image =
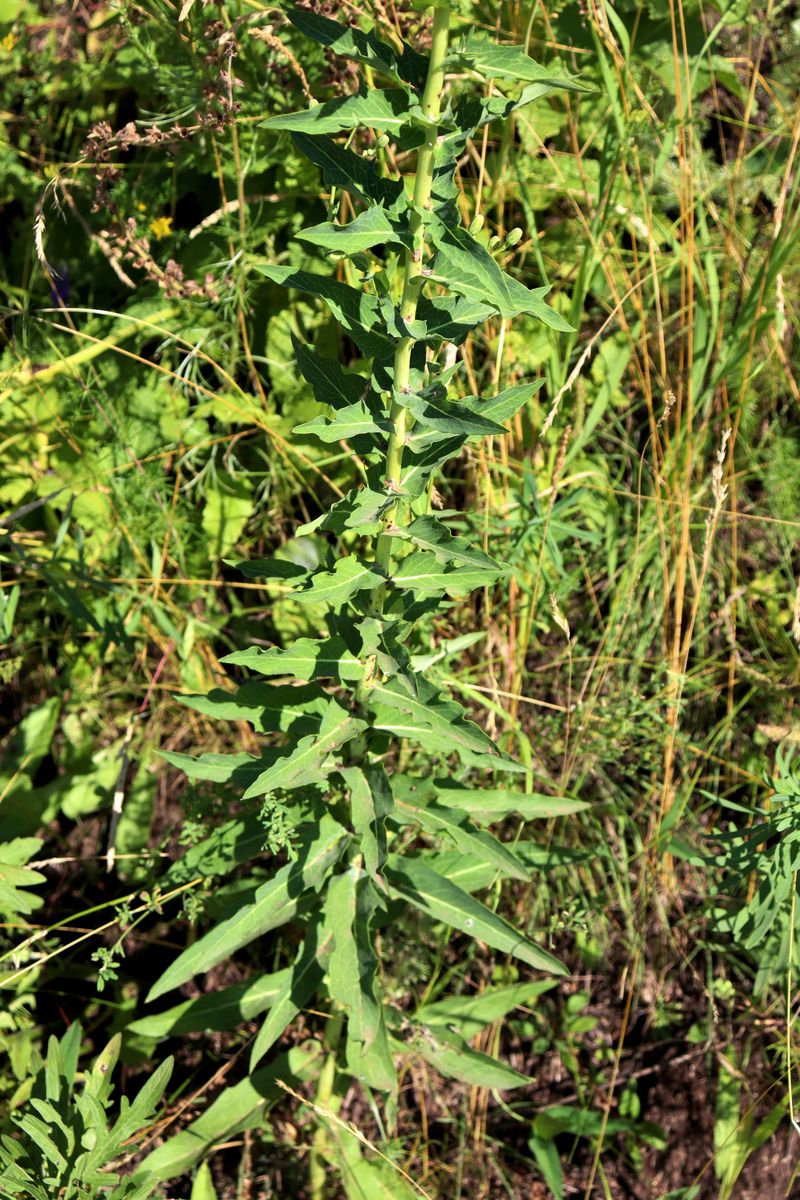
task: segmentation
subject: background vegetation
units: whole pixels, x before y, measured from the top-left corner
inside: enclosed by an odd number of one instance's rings
[[[511,577],[421,626],[438,677],[528,770],[531,791],[587,803],[571,816],[502,825],[534,867],[533,882],[494,884],[483,897],[570,967],[567,980],[540,979],[515,1009],[469,1015],[485,989],[530,981],[528,969],[409,914],[391,929],[389,996],[404,1010],[460,992],[463,1004],[444,1011],[476,1047],[531,1077],[513,1093],[444,1077],[419,1053],[406,1060],[394,1129],[355,1085],[339,1109],[387,1170],[383,1183],[330,1179],[331,1195],[402,1195],[394,1164],[430,1197],[767,1197],[797,1194],[793,1093],[799,778],[796,763],[800,636],[800,434],[798,428],[798,18],[794,4],[670,0],[475,4],[456,19],[577,74],[592,90],[536,100],[470,143],[460,163],[460,209],[498,244],[505,268],[532,287],[552,283],[550,301],[578,331],[561,335],[526,317],[490,322],[466,342],[458,370],[474,395],[534,377],[545,383],[503,436],[467,449],[438,484],[442,505],[466,511],[486,550],[512,567]],[[3,914],[0,1106],[6,1131],[17,1129],[47,1057],[56,1107],[115,1035],[96,1093],[117,1120],[120,1096],[141,1097],[107,1146],[123,1173],[187,1125],[203,1145],[161,1194],[195,1199],[303,1195],[318,1116],[303,1085],[247,1095],[247,1057],[264,1003],[235,1022],[153,1017],[144,997],[181,950],[255,887],[253,872],[209,873],[190,888],[180,866],[240,800],[236,792],[189,782],[161,753],[253,749],[250,724],[225,725],[175,700],[233,680],[220,658],[248,644],[277,645],[318,630],[319,615],[236,567],[240,559],[316,553],[293,533],[359,479],[351,448],[290,433],[319,411],[293,360],[292,330],[349,365],[357,353],[322,307],[251,270],[252,257],[305,267],[296,230],[325,218],[327,197],[318,170],[262,118],[354,89],[348,69],[256,3],[40,3],[0,0],[0,287],[0,605],[2,709],[0,908]],[[283,966],[295,953],[291,924],[181,989],[184,1003]],[[373,0],[369,18],[423,49],[429,36],[426,14]],[[319,1036],[323,1016],[302,1012],[279,1048],[296,1056]],[[264,813],[264,838],[281,846],[280,811]],[[328,14],[357,25],[366,10],[345,1]]]

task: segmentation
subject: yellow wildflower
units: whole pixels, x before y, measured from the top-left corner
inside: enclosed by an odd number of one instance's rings
[[[16,38],[13,32],[9,31],[0,41],[0,48],[4,51],[9,52],[13,50],[16,44]]]
[[[161,240],[171,235],[172,231],[173,217],[157,217],[150,222],[149,229],[157,240]]]

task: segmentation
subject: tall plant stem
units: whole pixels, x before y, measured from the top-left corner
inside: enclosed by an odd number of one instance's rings
[[[412,210],[408,221],[413,249],[406,249],[400,310],[404,323],[415,319],[420,291],[424,281],[423,262],[425,239],[425,212],[430,209],[437,133],[435,127],[429,131],[427,142],[418,151]],[[411,358],[416,339],[407,336],[398,343],[394,360],[394,391],[390,412],[391,428],[386,455],[386,481],[388,488],[399,488],[407,426],[407,409],[402,402],[402,394],[409,386]],[[440,115],[444,81],[444,60],[447,53],[450,11],[445,5],[434,8],[433,36],[427,77],[421,105],[425,116],[433,122]],[[397,519],[398,505],[396,501],[385,513],[382,520],[383,528],[376,541],[375,564],[387,571],[391,565],[392,543],[391,529]],[[385,588],[376,590],[374,609],[377,615],[381,612],[385,596]]]
[[[326,1024],[324,1039],[328,1052],[318,1079],[315,1101],[319,1110],[335,1111],[339,1107],[340,1097],[335,1094],[337,1052],[343,1029],[343,1017],[338,1014],[331,1017]],[[309,1166],[309,1178],[311,1200],[323,1200],[327,1192],[328,1169],[333,1153],[329,1130],[323,1119],[320,1115],[318,1126],[313,1138]]]

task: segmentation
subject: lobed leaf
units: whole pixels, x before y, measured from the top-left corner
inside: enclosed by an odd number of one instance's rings
[[[356,594],[365,590],[373,590],[386,582],[384,575],[369,564],[352,555],[337,559],[331,571],[319,571],[311,579],[307,588],[294,594],[294,598],[303,603],[324,603],[338,608]]]
[[[298,638],[289,649],[252,647],[242,651],[236,651],[222,658],[221,663],[242,666],[267,676],[290,676],[303,681],[331,678],[339,682],[357,682],[363,678],[364,670],[363,664],[351,652],[342,638],[336,635],[325,639]]]
[[[402,89],[374,89],[365,93],[337,98],[298,112],[278,114],[260,122],[261,127],[276,130],[285,130],[316,135],[337,133],[362,127],[379,129],[385,132],[397,134],[410,121],[409,95]]]
[[[427,72],[428,60],[404,43],[401,55],[397,54],[393,47],[381,40],[372,32],[366,32],[355,26],[347,26],[304,7],[287,6],[284,10],[289,19],[299,31],[334,53],[357,61],[397,81],[404,81],[416,86],[423,82]]]

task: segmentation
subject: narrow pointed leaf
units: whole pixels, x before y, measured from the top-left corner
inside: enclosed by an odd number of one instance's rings
[[[297,734],[310,731],[318,725],[327,708],[327,698],[322,690],[315,686],[270,685],[250,680],[233,693],[215,689],[204,695],[180,695],[176,698],[190,709],[220,720],[234,721],[247,720],[255,730],[261,733],[292,730]]]
[[[523,792],[502,788],[468,788],[448,780],[434,780],[434,786],[439,800],[446,805],[452,805],[487,821],[499,821],[513,813],[526,820],[545,819],[566,815],[585,810],[591,806],[587,802],[567,797]]]
[[[533,83],[551,90],[561,90],[577,92],[587,92],[592,90],[575,78],[552,70],[537,63],[520,47],[497,44],[482,34],[471,31],[452,48],[448,56],[449,69],[470,69],[480,74],[486,79],[503,79],[519,83]]]
[[[415,718],[423,727],[440,736],[439,747],[445,753],[460,748],[491,754],[497,753],[494,743],[477,725],[466,719],[465,710],[456,702],[441,696],[432,685],[420,678],[411,684],[406,678],[374,683],[368,695],[369,701]]]
[[[391,788],[383,766],[379,763],[348,767],[340,772],[350,792],[350,806],[354,829],[360,840],[360,847],[367,873],[383,887],[383,881],[379,874],[386,860],[387,842],[385,825],[387,816],[391,813],[394,803]]]
[[[505,389],[494,397],[485,399],[470,398],[471,405],[484,416],[491,420],[503,424],[517,413],[540,389],[545,384],[543,379],[523,384],[515,385]]]
[[[317,825],[309,828],[297,849],[297,860],[279,869],[272,879],[259,887],[252,902],[237,911],[233,916],[217,925],[176,958],[152,988],[148,996],[150,1001],[181,985],[194,976],[206,972],[245,945],[289,920],[296,912],[302,892],[320,887],[329,869],[341,854],[348,839],[347,831],[326,813]]]
[[[190,778],[209,782],[230,782],[246,786],[257,776],[274,757],[274,752],[266,752],[259,758],[243,752],[232,754],[205,753],[199,756],[193,756],[171,751],[160,751],[160,757],[181,770]]]
[[[414,1013],[415,1020],[427,1026],[456,1026],[461,1037],[468,1041],[481,1032],[486,1026],[505,1019],[516,1008],[533,1006],[540,996],[558,985],[557,979],[539,979],[503,986],[489,987],[484,991],[469,995],[451,996],[424,1005]]]
[[[325,301],[336,321],[348,331],[366,355],[387,358],[393,354],[395,344],[383,331],[383,319],[376,298],[327,276],[293,268],[255,262],[254,267],[260,273],[281,286],[310,294]]]
[[[367,727],[366,722],[356,717],[330,697],[319,731],[302,738],[278,758],[255,779],[244,794],[244,800],[278,790],[288,790],[312,783],[319,783],[336,765],[328,761],[331,755]]]
[[[271,1005],[269,1013],[261,1027],[252,1048],[250,1062],[251,1071],[271,1048],[311,998],[323,977],[323,962],[333,942],[332,934],[325,932],[320,940],[320,922],[312,921],[292,967],[287,971],[281,988]]]
[[[544,301],[543,297],[550,288],[530,289],[504,272],[489,252],[462,227],[449,227],[438,221],[431,224],[431,237],[437,249],[433,271],[444,278],[451,289],[471,300],[492,304],[501,316],[511,318],[521,313],[527,313],[536,317],[549,327],[564,332],[573,332],[572,326]]]
[[[455,400],[450,400],[436,393],[441,389],[436,389],[424,395],[395,393],[395,398],[411,411],[417,421],[424,426],[448,435],[485,436],[494,434],[501,435],[507,432],[503,426],[475,411],[468,405]]]
[[[405,1042],[441,1074],[472,1086],[501,1090],[530,1085],[531,1079],[508,1065],[472,1048],[460,1034],[444,1025],[419,1025],[415,1024]]]
[[[530,877],[530,870],[515,856],[513,852],[491,835],[474,827],[470,822],[468,814],[462,810],[432,803],[424,805],[414,805],[398,800],[397,812],[413,820],[429,833],[447,835],[456,846],[468,853],[482,855],[487,863],[493,865],[502,875],[527,881]]]
[[[353,59],[395,80],[404,80],[416,85],[424,81],[427,70],[427,59],[405,44],[399,57],[394,48],[381,40],[372,32],[364,32],[357,26],[347,26],[315,12],[307,7],[286,6],[286,15],[299,31],[336,54]]]
[[[564,967],[552,956],[541,949],[506,921],[448,879],[441,876],[420,859],[395,859],[391,857],[386,869],[386,878],[394,892],[433,918],[457,929],[501,952],[510,954],[536,969],[559,975],[567,974]]]
[[[394,502],[394,497],[386,492],[376,492],[369,488],[360,488],[352,491],[331,507],[329,511],[298,529],[297,535],[302,536],[315,530],[320,529],[340,534],[347,529],[357,529],[362,535],[379,531],[382,516]]]
[[[127,1032],[147,1038],[162,1038],[191,1032],[212,1031],[227,1031],[259,1015],[274,1003],[289,974],[288,969],[261,976],[244,984],[238,984],[183,1002],[160,1013],[138,1019],[127,1026]]]
[[[337,360],[324,357],[311,349],[292,334],[292,342],[298,366],[303,376],[311,385],[317,402],[322,405],[328,405],[336,409],[344,409],[356,404],[363,403],[371,391],[371,382],[360,375],[345,371]]]
[[[346,1053],[349,1070],[370,1087],[391,1091],[396,1090],[397,1082],[381,1006],[376,996],[378,965],[372,943],[370,925],[378,900],[372,883],[363,871],[353,866],[346,872],[336,876],[329,885],[326,902],[326,921],[334,936],[335,944],[330,957],[329,974],[331,994],[346,1011],[348,1020]]]
[[[239,865],[262,853],[265,843],[265,831],[261,822],[255,817],[246,817],[227,822],[219,827],[208,837],[186,851],[183,856],[171,865],[165,877],[168,886],[177,886],[198,877],[205,878],[215,875],[225,875]]]
[[[404,203],[405,193],[402,181],[384,178],[377,170],[375,163],[325,137],[296,132],[292,135],[293,141],[300,152],[321,168],[324,180],[327,185],[348,190],[352,194],[362,199],[394,210]]]
[[[433,515],[423,515],[415,518],[406,526],[396,531],[397,536],[408,539],[419,549],[432,552],[437,559],[446,562],[460,563],[489,571],[498,572],[502,570],[501,566],[487,554],[478,548],[471,545],[466,538],[452,534],[445,524]]]
[[[460,345],[472,330],[494,315],[495,309],[493,305],[474,301],[462,296],[447,296],[421,297],[417,310],[417,319],[424,325],[426,340],[430,339],[436,344],[443,341]]]
[[[134,1178],[162,1182],[182,1175],[204,1156],[210,1148],[261,1122],[264,1113],[286,1095],[277,1080],[296,1086],[319,1072],[323,1050],[318,1042],[305,1042],[279,1057],[267,1067],[261,1069],[237,1084],[227,1086],[199,1118],[151,1152],[135,1169]]]
[[[392,568],[390,578],[393,586],[411,589],[420,594],[444,593],[453,596],[461,596],[479,587],[489,586],[496,582],[501,570],[500,566],[480,567],[469,565],[448,566],[442,563],[436,555],[422,550],[416,550],[404,558]]]

